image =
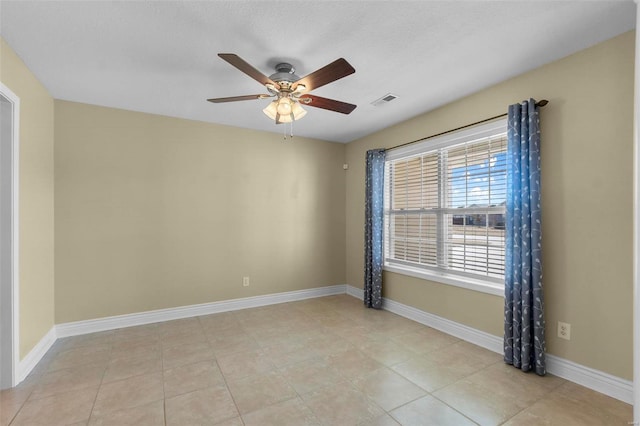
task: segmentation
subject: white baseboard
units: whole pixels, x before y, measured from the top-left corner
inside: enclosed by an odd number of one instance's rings
[[[17,383],[21,382],[28,376],[38,363],[57,340],[56,330],[56,326],[53,326],[22,360],[18,363],[17,379]]]
[[[633,382],[609,374],[598,370],[593,369],[553,355],[546,354],[547,367],[547,371],[552,374],[566,379],[629,404],[633,404]]]
[[[350,285],[346,285],[346,293],[351,296],[355,297],[361,300],[364,300],[364,290]]]
[[[630,404],[633,404],[633,382],[573,362],[547,353],[547,371],[552,374]],[[503,342],[502,338],[418,309],[383,297],[383,309],[449,334],[497,353],[503,354]],[[363,290],[347,284],[346,293],[356,298],[363,299]]]
[[[172,308],[101,318],[89,320],[58,324],[56,330],[58,337],[66,337],[147,324],[211,314],[257,307],[332,295],[346,293],[346,284],[330,286],[243,298]]]

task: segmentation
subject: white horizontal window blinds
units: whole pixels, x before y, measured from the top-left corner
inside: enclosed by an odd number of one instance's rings
[[[446,268],[453,270],[500,278],[504,276],[505,213],[506,181],[506,137],[499,137],[478,143],[469,143],[452,148],[445,152],[447,165],[445,180],[447,199],[446,204],[447,212],[444,222],[446,226],[445,236]]]
[[[424,269],[486,279],[495,283],[500,281],[504,274],[506,171],[506,136],[504,127],[499,127],[491,136],[470,137],[464,142],[458,137],[450,144],[442,143],[436,144],[437,148],[417,153],[414,147],[409,155],[403,156],[396,153],[386,162],[385,183],[385,262],[389,265]]]
[[[388,247],[390,251],[394,253],[393,257],[400,261],[437,266],[437,231],[436,226],[437,218],[434,209],[438,207],[438,153],[414,157],[388,163],[388,175],[391,182],[391,208]]]

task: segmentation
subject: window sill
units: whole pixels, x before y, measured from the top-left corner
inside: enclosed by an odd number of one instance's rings
[[[408,267],[401,267],[385,265],[382,270],[436,282],[455,286],[471,290],[494,295],[504,297],[504,289],[503,285],[472,278],[457,276],[450,274],[427,271],[420,269]]]

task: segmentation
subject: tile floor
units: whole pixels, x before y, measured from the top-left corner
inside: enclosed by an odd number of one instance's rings
[[[58,340],[28,379],[15,389],[0,392],[0,425],[103,425],[170,426],[213,425],[228,426],[379,425],[627,425],[632,418],[632,406],[550,375],[543,378],[505,366],[499,355],[387,312],[364,309],[361,301],[346,295],[341,295],[92,334]]]

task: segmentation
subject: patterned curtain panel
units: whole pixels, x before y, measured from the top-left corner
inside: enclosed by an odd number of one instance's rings
[[[383,256],[383,202],[385,150],[381,149],[367,151],[366,162],[365,195],[365,268],[364,291],[364,304],[370,308],[382,309],[382,278]]]
[[[531,99],[520,104],[510,105],[508,111],[507,182],[506,217],[505,282],[505,319],[504,356],[505,362],[524,371],[534,370],[538,375],[546,374],[545,359],[545,323],[543,313],[543,299],[541,245],[540,159],[540,144],[539,115],[535,100]]]

